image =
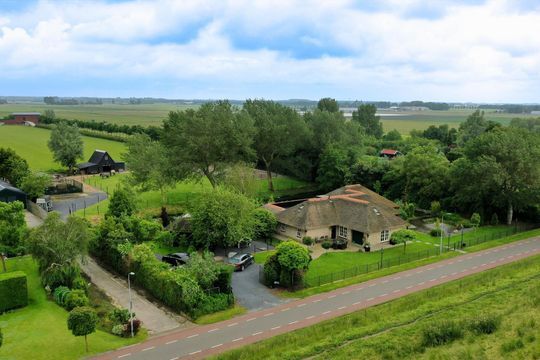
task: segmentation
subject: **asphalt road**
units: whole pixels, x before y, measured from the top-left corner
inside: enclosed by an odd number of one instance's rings
[[[287,332],[362,309],[424,289],[460,278],[540,253],[540,236],[483,251],[461,256],[354,285],[281,305],[273,308],[255,312],[223,322],[170,333],[166,335],[155,337],[143,343],[100,355],[95,359],[132,359],[173,360],[181,358],[201,358]]]

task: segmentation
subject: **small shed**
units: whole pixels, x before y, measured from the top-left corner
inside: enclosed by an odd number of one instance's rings
[[[125,162],[115,162],[108,153],[107,151],[101,150],[95,150],[88,162],[78,164],[77,166],[81,174],[94,174],[105,173],[113,171],[120,171],[120,172],[125,170]]]
[[[384,149],[380,151],[379,156],[387,158],[392,159],[398,156],[402,155],[402,153],[400,151],[392,149]]]
[[[24,205],[26,207],[27,196],[25,192],[13,186],[6,182],[0,180],[0,201],[8,203],[16,201],[21,201]]]

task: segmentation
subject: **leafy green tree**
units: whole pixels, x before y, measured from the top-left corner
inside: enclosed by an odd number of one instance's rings
[[[128,186],[123,186],[116,189],[110,198],[108,208],[107,215],[115,217],[130,216],[136,211],[137,207],[136,193]]]
[[[27,231],[24,213],[24,205],[18,201],[8,203],[0,202],[0,252],[10,256],[22,255],[25,251],[23,240]]]
[[[512,127],[527,129],[528,131],[538,133],[540,134],[540,117],[536,118],[515,118],[511,120],[510,125]]]
[[[308,267],[311,260],[311,257],[307,248],[295,241],[291,240],[282,242],[276,247],[276,252],[277,258],[281,266],[282,267],[290,271],[295,270],[306,270]]]
[[[468,141],[477,137],[484,133],[489,127],[489,122],[485,119],[485,115],[484,111],[477,110],[467,117],[466,121],[460,124],[457,139],[459,145],[464,146]]]
[[[29,168],[27,162],[21,157],[17,155],[15,151],[9,148],[0,148],[0,180],[3,179],[7,180],[9,183],[15,186],[20,186],[23,178],[29,174]]]
[[[167,158],[167,152],[163,144],[157,141],[153,141],[147,134],[138,134],[129,139],[127,146],[127,152],[123,154],[124,161],[128,164],[130,171],[130,180],[133,185],[140,186],[144,191],[149,190],[159,190],[161,197],[161,204],[163,207],[166,203],[166,191],[174,187],[176,183],[176,180]]]
[[[476,228],[480,225],[481,221],[481,217],[480,214],[476,213],[473,213],[470,219],[471,225]]]
[[[236,246],[244,239],[253,239],[255,223],[253,212],[256,206],[252,200],[238,193],[219,187],[215,190],[204,195],[198,202],[191,213],[192,217],[192,228],[195,245],[199,248],[212,248],[216,246],[230,247]]]
[[[358,107],[357,111],[353,111],[352,120],[360,124],[364,129],[367,135],[372,136],[378,139],[382,138],[383,132],[383,127],[380,121],[380,116],[376,116],[377,109],[375,105],[367,104],[363,104]]]
[[[37,261],[41,272],[43,272],[56,266],[71,265],[76,265],[77,258],[81,258],[87,253],[88,241],[88,224],[85,220],[75,216],[69,216],[66,222],[62,221],[58,213],[52,211],[41,225],[31,230],[27,243],[29,251]]]
[[[322,189],[329,190],[343,186],[350,177],[350,169],[355,160],[355,156],[351,154],[346,150],[330,144],[321,155],[318,171],[317,182]]]
[[[253,121],[247,112],[234,109],[229,102],[224,101],[203,104],[198,110],[189,109],[184,111],[170,112],[168,119],[164,121],[164,130],[162,140],[169,153],[169,158],[175,172],[177,179],[184,179],[188,177],[199,178],[204,175],[215,189],[218,183],[218,177],[229,166],[241,160],[249,160],[253,155],[252,145],[254,132]]]
[[[339,105],[337,101],[335,99],[327,97],[328,98],[322,98],[318,101],[317,105],[317,109],[321,111],[335,112],[339,112]]]
[[[240,162],[233,165],[226,170],[223,181],[223,184],[244,195],[251,197],[256,197],[259,191],[259,183],[255,168],[246,163]]]
[[[526,130],[510,127],[489,131],[469,141],[464,150],[465,157],[457,160],[452,165],[452,188],[455,192],[454,201],[461,209],[484,210],[491,205],[507,211],[506,223],[511,224],[515,209],[519,210],[529,206],[537,204],[540,200],[540,142],[538,135],[531,133]]]
[[[199,284],[203,289],[207,289],[211,288],[214,283],[217,279],[220,272],[220,269],[218,264],[214,259],[213,253],[208,251],[204,251],[202,255],[197,252],[190,253],[190,258],[188,262],[185,267],[187,271]]]
[[[72,310],[69,314],[67,321],[67,326],[74,336],[84,336],[85,340],[85,344],[86,352],[88,352],[88,346],[87,335],[95,332],[97,323],[99,319],[95,311],[90,307],[84,306],[82,307],[78,307]]]
[[[360,157],[359,157],[350,169],[350,173],[351,183],[359,183],[371,189],[375,189],[377,182],[380,187],[380,181],[382,180],[385,173],[389,171],[391,162],[378,156],[373,156],[365,155]]]
[[[277,226],[277,219],[275,215],[271,212],[263,208],[256,208],[253,214],[255,221],[254,235],[255,239],[264,240],[270,239],[272,235],[275,231]]]
[[[247,100],[244,105],[244,108],[254,121],[255,131],[253,145],[257,155],[266,168],[268,181],[269,190],[274,191],[272,179],[272,166],[276,158],[289,156],[298,148],[302,139],[306,137],[307,132],[307,128],[303,119],[296,111],[291,108],[282,105],[276,102],[263,100]]]
[[[393,129],[384,135],[383,138],[384,141],[391,141],[393,142],[402,140],[402,137],[400,132],[395,129]]]
[[[407,242],[411,242],[415,240],[416,240],[416,235],[414,231],[406,229],[403,229],[396,231],[391,234],[390,241],[391,244],[395,245],[403,243],[404,245],[404,253],[406,250],[406,246]]]
[[[48,144],[48,146],[52,153],[55,161],[66,167],[72,172],[76,164],[78,159],[82,159],[83,155],[83,141],[79,130],[76,126],[72,126],[63,121],[56,124],[51,132],[51,135]]]
[[[450,129],[447,124],[437,126],[431,125],[423,132],[422,136],[428,139],[438,140],[442,144],[448,146],[456,143],[457,139],[457,129]]]
[[[56,119],[56,115],[53,109],[49,109],[45,110],[42,116],[42,118],[45,118],[49,123],[54,121]]]
[[[432,201],[431,204],[430,209],[431,207],[431,214],[434,216],[438,217],[441,213],[442,210],[441,205],[439,201]]]
[[[30,173],[21,181],[20,189],[24,191],[30,199],[34,200],[41,197],[45,194],[46,189],[52,184],[52,179],[48,174],[42,173]]]

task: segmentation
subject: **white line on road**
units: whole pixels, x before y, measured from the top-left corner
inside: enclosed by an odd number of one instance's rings
[[[306,316],[306,320],[309,320],[314,318],[316,316],[312,315],[307,317]]]
[[[281,328],[281,326],[276,326],[272,328],[271,329],[271,330],[275,330]]]
[[[416,285],[420,285],[420,286],[424,284],[425,284],[425,282],[421,282]]]
[[[222,344],[218,344],[211,347],[212,349],[215,348],[222,346],[224,344],[220,343]]]
[[[306,305],[306,303],[302,303],[302,304],[297,305],[297,307],[302,307]]]
[[[226,326],[230,327],[235,326],[239,324],[236,322],[228,325]]]
[[[437,280],[437,278],[434,278],[429,280],[431,282],[433,282]]]
[[[401,289],[397,289],[393,291],[393,293],[397,293],[401,291]]]
[[[199,350],[189,353],[189,355],[193,355],[197,354],[201,352],[201,350]]]
[[[409,289],[413,287],[413,285],[410,285],[405,288],[408,289]]]
[[[290,308],[285,308],[281,310],[282,312],[290,310]]]
[[[268,313],[263,316],[263,317],[267,317],[275,314],[272,312],[270,313]]]
[[[350,293],[350,291],[346,291],[342,293],[342,295],[346,295]]]
[[[338,295],[331,295],[327,297],[329,298],[328,299],[334,298]]]
[[[298,323],[298,321],[291,321],[293,322],[289,322],[288,325],[292,325],[296,323]]]
[[[231,341],[234,342],[240,341],[244,339],[243,337],[239,337],[241,338],[237,338],[233,340]]]
[[[367,301],[370,301],[374,299],[373,297],[369,298],[368,297]]]
[[[180,358],[178,357],[174,357],[174,358],[169,359],[171,360],[177,360]]]
[[[320,300],[322,299],[318,299],[311,302],[315,303],[322,301]]]
[[[124,354],[117,357],[120,358],[126,357],[131,355],[131,353],[126,353],[128,354]]]
[[[384,284],[390,282],[388,281],[390,280],[385,280],[381,282]]]
[[[357,305],[361,303],[361,301],[357,301],[359,302],[356,302],[352,304],[353,306]]]
[[[207,331],[209,332],[208,333],[214,332],[219,330],[219,328],[215,328]]]
[[[193,338],[199,336],[199,334],[194,334],[192,335],[191,335],[187,337],[188,339]]]
[[[389,294],[385,293],[378,296],[379,297],[383,297],[388,295]]]
[[[142,351],[145,352],[143,351],[148,351],[153,349],[156,347],[152,346],[141,350]]]
[[[251,319],[247,319],[246,322],[250,322],[251,321],[256,320],[256,318],[249,318]]]
[[[165,345],[169,345],[177,342],[179,340],[173,340],[165,343],[167,344]]]
[[[338,310],[341,310],[346,308],[348,306],[341,306],[343,307],[339,307]]]
[[[326,311],[321,314],[324,315],[331,313],[331,311]]]

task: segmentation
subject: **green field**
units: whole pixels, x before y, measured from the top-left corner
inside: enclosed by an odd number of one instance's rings
[[[43,112],[48,109],[54,110],[58,118],[102,121],[122,124],[148,126],[153,125],[159,127],[170,111],[181,110],[196,106],[183,104],[169,104],[163,103],[134,105],[122,104],[57,106],[34,103],[26,104],[6,104],[0,105],[0,118],[15,112]],[[452,127],[456,127],[470,114],[475,110],[469,109],[465,110],[458,109],[445,111],[422,111],[398,112],[399,116],[381,116],[385,132],[395,129],[403,134],[407,134],[413,129],[423,130],[431,125],[448,124]],[[532,115],[497,113],[493,110],[486,110],[486,118],[507,125],[513,117],[530,117]],[[382,114],[389,112],[381,110]]]
[[[62,170],[61,165],[53,161],[52,154],[47,146],[51,131],[46,129],[23,126],[11,126],[5,125],[0,127],[0,147],[4,147],[11,148],[27,161],[31,169],[37,171],[57,171]],[[121,161],[121,155],[125,150],[125,145],[122,143],[98,138],[83,136],[84,148],[84,157],[81,162],[87,161],[95,149],[107,150],[116,161]]]
[[[67,328],[67,322],[68,312],[52,301],[48,300],[46,293],[41,285],[36,263],[30,257],[10,258],[7,262],[8,271],[22,270],[28,275],[29,306],[0,315],[0,326],[4,335],[4,342],[0,350],[0,359],[7,360],[46,360],[50,359],[67,360],[77,359],[86,356],[84,345],[84,337],[74,337]],[[133,339],[119,337],[99,330],[88,336],[88,340],[90,353],[94,354],[122,347],[143,340],[145,336],[143,332]]]
[[[292,332],[284,334],[217,356],[219,359],[397,359],[540,359],[540,274],[540,255],[416,293],[373,307]],[[452,321],[458,324],[463,332],[463,338],[438,346],[426,346],[422,344],[422,332],[428,325],[439,324],[443,321]],[[500,319],[499,327],[491,334],[477,334],[467,326],[481,314],[487,316]]]
[[[191,203],[195,201],[211,189],[211,186],[206,177],[199,182],[182,182],[177,184],[175,188],[167,191],[167,207],[169,211],[183,212],[189,209]],[[280,176],[273,179],[275,191],[274,196],[279,196],[283,194],[289,194],[293,192],[313,191],[313,184],[291,178],[284,176]],[[138,193],[138,206],[143,214],[158,215],[160,211],[161,203],[161,197],[159,191],[147,191]],[[85,179],[86,183],[94,187],[102,190],[110,194],[127,179],[128,174],[118,174],[112,177],[104,179],[98,176],[90,176]],[[91,220],[95,220],[107,211],[108,200],[105,200],[84,210],[80,210],[75,213],[82,215]],[[258,197],[267,197],[269,194],[266,178],[259,180],[259,186]]]

